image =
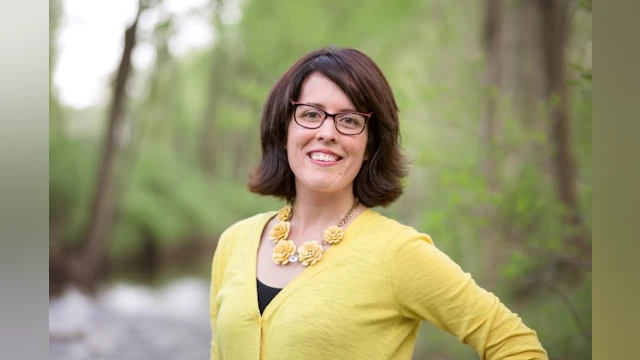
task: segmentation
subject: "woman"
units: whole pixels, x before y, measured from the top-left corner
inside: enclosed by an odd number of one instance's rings
[[[482,289],[448,257],[437,249],[429,236],[381,215],[370,207],[389,205],[401,195],[406,163],[399,147],[398,109],[390,87],[381,71],[369,57],[355,49],[321,49],[303,56],[278,80],[266,100],[261,121],[262,160],[248,183],[252,192],[286,199],[290,206],[240,221],[223,233],[214,256],[211,287],[212,359],[410,359],[421,323],[425,320],[454,335],[477,351],[482,359],[548,359],[534,332],[529,329],[492,294]]]

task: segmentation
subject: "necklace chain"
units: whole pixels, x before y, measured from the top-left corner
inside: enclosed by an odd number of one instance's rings
[[[335,226],[340,227],[340,228],[350,220],[358,206],[360,200],[356,197],[354,202],[352,206],[348,211],[339,221]],[[316,241],[325,233],[323,232],[322,234],[318,235],[315,239]],[[323,239],[322,244],[326,244],[331,245]]]
[[[348,212],[344,215],[340,221],[336,226],[341,227],[348,222],[353,215],[359,204],[359,200],[360,199],[356,198],[352,206]]]

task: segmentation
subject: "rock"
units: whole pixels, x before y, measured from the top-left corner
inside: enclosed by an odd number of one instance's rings
[[[50,301],[49,310],[49,343],[50,347],[49,358],[54,360],[97,359],[152,359],[156,360],[173,359],[208,359],[211,335],[209,321],[208,292],[208,282],[200,279],[182,279],[172,283],[161,289],[157,289],[121,283],[103,289],[96,298],[89,297],[74,289],[69,289],[59,298]]]

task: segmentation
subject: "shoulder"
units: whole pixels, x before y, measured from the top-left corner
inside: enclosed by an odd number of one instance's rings
[[[448,256],[438,249],[429,234],[391,218],[370,210],[367,219],[363,223],[362,238],[373,248],[379,249],[385,258],[394,268],[393,272],[405,278],[405,271],[415,272],[419,269],[438,268],[442,265],[451,268],[456,267],[451,262]],[[421,276],[419,272],[415,274]]]
[[[274,211],[269,211],[271,212],[260,213],[244,219],[238,221],[230,226],[223,232],[223,236],[235,234],[235,233],[249,230],[264,224],[268,218],[272,217],[277,213]]]
[[[417,230],[413,227],[405,224],[381,214],[374,210],[368,209],[365,218],[362,223],[362,231],[365,233],[374,234],[383,238],[387,241],[396,245],[397,246],[404,243],[416,241],[423,242],[433,245],[433,241],[430,236]]]
[[[250,217],[241,220],[228,227],[220,236],[218,243],[218,247],[222,249],[227,249],[233,246],[243,239],[250,239],[254,233],[262,231],[263,226],[267,223],[268,219],[272,218],[276,214],[275,210],[270,212],[260,213]]]

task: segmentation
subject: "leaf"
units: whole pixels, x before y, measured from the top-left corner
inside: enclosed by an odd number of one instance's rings
[[[567,86],[581,86],[583,83],[577,80],[567,80],[566,83]]]
[[[581,8],[589,12],[592,12],[592,0],[581,0],[580,3],[580,8]]]
[[[583,72],[585,70],[580,64],[576,63],[569,63],[570,66],[579,72]]]

